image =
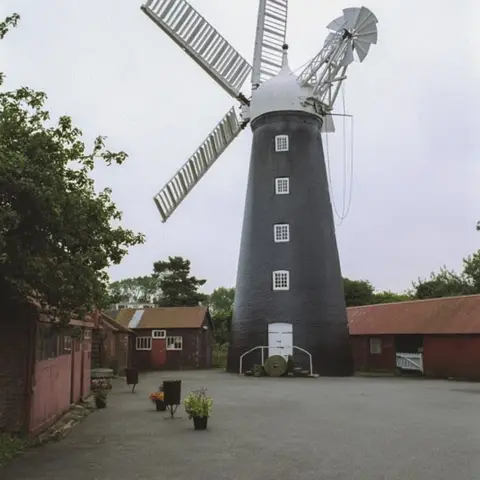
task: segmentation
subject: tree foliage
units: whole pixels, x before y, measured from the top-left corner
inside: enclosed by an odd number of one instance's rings
[[[52,128],[45,125],[51,117],[45,108],[46,94],[23,87],[14,91],[0,93],[0,284],[1,298],[23,304],[32,299],[62,318],[84,314],[105,301],[108,277],[105,269],[112,264],[118,264],[127,253],[129,247],[144,242],[143,236],[113,224],[121,220],[121,214],[111,199],[109,188],[97,193],[90,175],[97,159],[108,164],[120,164],[128,157],[125,152],[114,153],[106,148],[104,136],[94,139],[92,150],[88,150],[82,140],[82,132],[73,125],[70,117],[63,115]],[[19,16],[12,16],[0,25],[0,36],[4,36],[9,25],[16,24]]]
[[[353,306],[357,306],[368,305],[373,303],[374,295],[374,287],[369,281],[365,280],[353,280],[346,278],[343,279],[344,287],[344,291],[345,299],[347,307]]]
[[[212,316],[212,320],[214,324],[215,332],[216,343],[223,344],[228,342],[230,333],[233,313],[233,308],[235,292],[234,288],[219,287],[210,294],[206,302],[209,307],[210,312]]]
[[[199,292],[198,289],[207,282],[205,279],[200,279],[190,275],[190,261],[178,256],[173,257],[169,257],[167,261],[159,261],[154,263],[154,276],[158,282],[158,286],[161,291],[161,296],[156,302],[161,306],[167,306],[171,307],[180,306],[196,306],[205,301],[206,295]]]
[[[161,291],[158,284],[158,278],[153,275],[146,275],[137,277],[124,279],[119,281],[111,282],[109,290],[111,298],[111,303],[118,303],[122,302],[127,303],[154,303],[161,297]]]
[[[480,251],[477,252],[463,259],[463,268],[461,272],[457,273],[443,266],[438,273],[432,272],[429,278],[423,280],[419,279],[416,283],[413,284],[415,292],[415,298],[421,299],[476,294],[480,294]]]
[[[389,291],[382,291],[380,292],[375,292],[373,302],[375,304],[400,302],[410,300],[413,298],[409,293],[404,293],[400,294]]]
[[[462,274],[460,275],[451,270],[442,267],[438,273],[432,272],[428,279],[420,280],[419,278],[418,282],[413,284],[415,292],[414,295],[416,299],[436,298],[462,295],[472,293]]]

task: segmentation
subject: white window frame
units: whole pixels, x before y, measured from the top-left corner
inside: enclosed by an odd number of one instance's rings
[[[168,336],[170,337],[166,337],[166,349],[169,350],[183,350],[183,337],[181,336]]]
[[[166,337],[166,330],[152,330],[152,338],[157,339],[165,339]]]
[[[376,355],[377,354],[381,354],[382,352],[382,339],[377,337],[371,337],[369,340],[369,344],[370,354]]]
[[[140,337],[136,337],[136,350],[139,351],[148,351],[152,350],[152,337],[150,336],[144,336]]]
[[[278,152],[285,152],[289,151],[289,137],[290,136],[282,134],[284,135],[279,135],[275,136],[275,151]]]
[[[286,270],[277,270],[279,271],[274,271],[272,275],[273,286],[273,290],[276,291],[288,291],[290,288],[290,272]],[[284,284],[283,279],[287,280],[285,281],[286,285],[281,285]],[[278,284],[281,283],[280,285]]]
[[[276,178],[275,179],[275,194],[278,195],[282,195],[289,194],[290,192],[290,181],[289,183],[290,178],[288,177],[278,177]]]
[[[277,243],[288,243],[290,240],[290,225],[286,223],[282,224],[275,224],[274,227],[274,242]]]

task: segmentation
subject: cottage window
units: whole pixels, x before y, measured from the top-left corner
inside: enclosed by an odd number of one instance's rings
[[[165,339],[166,337],[166,330],[152,330],[152,338],[157,339]]]
[[[289,188],[289,178],[287,177],[280,177],[275,179],[275,194],[277,195],[288,194],[290,193]]]
[[[380,338],[370,338],[370,353],[373,354],[381,354],[382,350],[382,343]]]
[[[273,290],[289,290],[290,277],[289,276],[289,271],[283,270],[279,271],[277,271],[273,272]]]
[[[171,337],[167,337],[166,341],[167,345],[167,350],[182,350],[183,348],[183,337],[179,336],[173,336]]]
[[[290,235],[289,224],[277,224],[275,225],[274,226],[274,242],[276,243],[280,243],[289,242],[290,240]]]
[[[288,135],[277,135],[275,138],[275,151],[278,152],[284,152],[289,150],[289,139]]]
[[[137,337],[136,340],[136,350],[138,351],[142,351],[151,350],[152,348],[152,337]]]

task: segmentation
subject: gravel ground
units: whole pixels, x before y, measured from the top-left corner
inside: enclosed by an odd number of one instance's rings
[[[355,378],[283,379],[240,377],[217,371],[153,373],[142,375],[135,394],[118,379],[109,397],[108,409],[94,412],[66,438],[60,442],[33,449],[0,472],[1,480],[116,480],[149,479],[248,480],[328,480],[332,479],[359,480],[480,480],[480,384],[414,379],[382,378]],[[178,420],[167,420],[164,413],[155,411],[147,396],[165,379],[182,379],[182,396],[192,389],[206,387],[215,400],[208,431],[194,431],[181,406]]]

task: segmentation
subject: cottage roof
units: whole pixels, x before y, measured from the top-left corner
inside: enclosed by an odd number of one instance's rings
[[[202,328],[208,309],[204,307],[156,307],[155,308],[137,309],[123,309],[119,310],[116,316],[116,322],[130,329],[161,329]]]
[[[402,334],[480,334],[480,295],[472,295],[468,296],[448,297],[443,298],[411,301],[355,307],[347,308],[350,335],[359,335]]]
[[[118,332],[134,334],[134,332],[130,329],[122,325],[105,312],[102,312],[100,319],[100,322],[104,325],[105,325],[109,328],[114,331],[118,331]]]

